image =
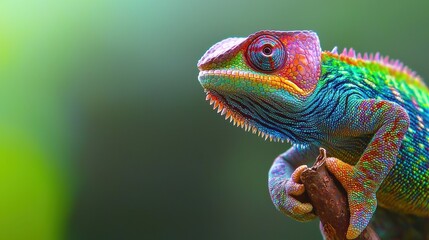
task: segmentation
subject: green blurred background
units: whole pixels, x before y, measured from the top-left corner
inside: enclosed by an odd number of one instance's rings
[[[2,0],[0,7],[0,239],[282,239],[320,239],[317,221],[302,223],[294,222],[275,210],[267,191],[267,173],[273,159],[290,146],[270,143],[232,126],[212,111],[197,80],[196,62],[213,43],[231,36],[245,36],[262,29],[294,30],[309,29],[317,31],[324,49],[353,47],[359,51],[380,52],[401,59],[428,80],[429,1],[236,1],[228,0],[208,1],[194,0],[184,1],[126,0],[108,1]]]

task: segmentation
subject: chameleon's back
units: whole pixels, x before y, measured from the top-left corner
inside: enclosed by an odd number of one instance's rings
[[[410,209],[403,208],[410,202],[414,202],[412,212],[417,215],[424,213],[425,217],[429,209],[429,98],[429,90],[420,77],[400,63],[390,61],[379,56],[362,58],[353,57],[348,54],[336,54],[329,52],[322,52],[322,77],[329,79],[335,77],[347,78],[352,88],[357,86],[365,97],[394,102],[406,109],[410,119],[410,126],[403,140],[398,157],[397,163],[384,181],[377,193],[379,200],[379,205],[397,211],[410,213]],[[334,72],[338,76],[331,76]],[[399,183],[397,179],[403,179]],[[406,186],[418,186],[413,188]]]
[[[354,85],[360,89],[366,98],[370,98],[386,100],[397,103],[406,109],[409,115],[411,122],[409,130],[413,135],[407,134],[405,138],[414,137],[415,134],[426,137],[420,141],[425,145],[429,145],[429,89],[420,77],[398,61],[389,60],[378,55],[364,58],[351,57],[347,54],[334,54],[330,52],[322,52],[322,75],[331,73],[330,68],[335,72],[340,72],[339,76],[346,78]]]
[[[417,109],[421,112],[429,109],[429,90],[426,85],[420,77],[400,62],[396,60],[390,60],[386,57],[384,58],[378,54],[362,57],[359,55],[352,58],[348,53],[336,54],[329,52],[323,52],[322,55],[323,64],[328,67],[341,71],[346,74],[351,74],[351,78],[361,88],[366,90],[367,94],[371,95],[371,92],[376,97],[395,102],[406,107],[408,102],[413,103],[413,107]],[[354,51],[351,49],[353,57],[355,54]],[[409,108],[408,111],[413,111],[413,108]],[[328,70],[326,67],[321,70]]]

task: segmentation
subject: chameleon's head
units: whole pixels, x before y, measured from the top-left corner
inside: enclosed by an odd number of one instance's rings
[[[316,33],[309,31],[292,31],[288,32],[274,31],[261,31],[244,38],[229,38],[219,42],[210,48],[198,62],[198,67],[200,71],[198,79],[207,93],[207,99],[219,107],[218,111],[226,115],[239,125],[255,132],[259,130],[262,134],[274,139],[288,139],[280,129],[282,122],[289,118],[288,113],[300,108],[299,103],[303,101],[315,88],[320,75],[320,67],[321,55],[320,44]]]

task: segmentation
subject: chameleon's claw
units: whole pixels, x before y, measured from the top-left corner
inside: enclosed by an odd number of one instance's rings
[[[366,227],[371,219],[373,214],[376,210],[377,202],[375,193],[374,184],[364,176],[361,172],[357,171],[355,167],[335,158],[327,158],[326,163],[328,170],[332,173],[345,189],[347,194],[350,212],[350,224],[346,235],[347,239],[352,239],[357,238]]]

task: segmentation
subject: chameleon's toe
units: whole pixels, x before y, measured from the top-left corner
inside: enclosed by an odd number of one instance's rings
[[[361,192],[354,192],[348,193],[348,199],[350,210],[350,224],[348,228],[347,235],[346,234],[347,239],[352,239],[357,238],[360,234],[366,227],[370,221],[374,212],[375,212],[377,204],[375,193],[371,193],[367,191],[363,191]]]
[[[355,171],[353,166],[346,163],[336,158],[330,157],[331,158],[326,158],[326,165],[329,171],[334,174],[335,178],[340,182],[347,192],[348,192],[350,186],[350,182]]]
[[[286,193],[292,195],[297,196],[303,194],[305,192],[305,188],[303,184],[301,184],[291,181],[287,181],[285,185],[285,189]]]
[[[298,221],[308,221],[313,219],[317,217],[316,216],[312,211],[313,211],[313,206],[309,203],[303,203],[291,197],[286,200],[284,205],[284,209],[281,209],[285,214],[293,218]]]
[[[304,215],[312,212],[313,208],[313,206],[309,203],[302,203],[297,200],[293,198],[291,198],[289,204],[289,209],[290,209],[292,214],[297,216],[302,215]]]
[[[278,204],[278,208],[287,215],[299,221],[308,221],[317,217],[313,212],[313,206],[309,203],[305,203],[301,202],[294,197],[301,195],[305,192],[305,188],[300,179],[301,174],[307,167],[306,165],[302,165],[295,169],[290,178],[285,181],[283,187],[283,191],[279,191],[280,195],[280,201],[276,201],[277,197],[274,195],[273,201]]]
[[[361,231],[357,228],[349,226],[346,236],[347,239],[354,239],[358,237],[360,235]]]
[[[309,203],[303,203],[298,200],[289,193],[296,191],[289,188],[295,184],[291,179],[288,179],[283,186],[282,189],[278,189],[278,190],[274,189],[272,197],[273,202],[279,210],[296,220],[301,221],[308,221],[313,219],[317,216],[312,212],[314,207]]]
[[[366,227],[367,226],[369,221],[364,224],[364,222],[362,222],[352,225],[349,226],[346,234],[346,238],[349,239],[356,239],[362,232]]]
[[[302,165],[298,167],[297,167],[292,174],[291,177],[292,180],[297,183],[301,182],[300,177],[303,171],[307,169],[308,168],[307,165]]]
[[[300,178],[301,174],[304,170],[308,168],[306,165],[302,165],[295,169],[295,170],[292,174],[290,179],[291,180],[287,182],[285,188],[287,193],[293,195],[297,196],[302,194],[305,192],[305,188],[303,184],[299,182],[301,182]]]

